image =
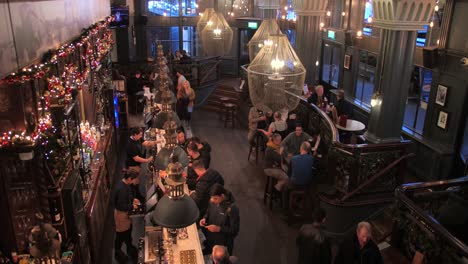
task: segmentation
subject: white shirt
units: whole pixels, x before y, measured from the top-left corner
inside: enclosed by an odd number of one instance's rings
[[[271,129],[272,132],[280,131],[285,131],[287,128],[287,123],[285,121],[281,120],[277,121],[275,121],[270,124],[269,129]]]

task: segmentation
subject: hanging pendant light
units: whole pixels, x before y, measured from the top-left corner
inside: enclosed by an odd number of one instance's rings
[[[173,94],[169,91],[167,90],[161,94],[162,108],[160,112],[153,118],[152,125],[153,128],[163,129],[164,124],[168,121],[173,121],[176,125],[178,128],[180,125],[180,120],[175,112],[172,110],[171,103],[173,100]]]
[[[177,145],[177,131],[176,133],[177,126],[174,121],[169,121],[164,124],[163,128],[165,131],[164,138],[166,142],[164,147],[158,152],[154,161],[154,168],[158,170],[162,170],[166,169],[172,158],[174,158],[184,167],[188,166],[188,159],[187,154],[182,148]]]
[[[226,20],[221,12],[211,12],[205,26],[201,32],[201,38],[204,51],[206,56],[221,56],[225,55],[230,52],[232,45],[233,36],[233,32]],[[205,22],[199,23],[197,24],[197,28],[201,28]],[[206,16],[204,14],[203,18]]]
[[[191,225],[197,221],[199,217],[199,210],[193,199],[184,193],[184,187],[185,179],[182,175],[183,167],[181,163],[176,162],[174,163],[170,163],[167,167],[167,171],[168,177],[166,178],[166,182],[169,191],[168,194],[163,196],[157,204],[153,214],[153,220],[159,225],[168,228],[183,228]]]
[[[286,109],[291,110],[295,109],[299,103],[300,99],[294,95],[300,96],[304,85],[306,70],[297,56],[286,35],[282,34],[274,34],[269,37],[267,41],[268,45],[264,45],[257,55],[247,68],[250,98],[253,104],[257,107],[268,106],[272,111],[277,111]]]
[[[275,19],[265,19],[261,24],[252,38],[249,42],[248,44],[249,50],[249,55],[250,61],[253,61],[255,57],[263,46],[267,45],[271,45],[271,42],[267,42],[270,35],[275,34],[280,34],[281,32],[279,27]]]
[[[212,8],[206,8],[204,12],[201,16],[197,24],[197,30],[201,44],[203,45],[203,40],[201,36],[203,30],[206,26],[212,17],[212,15],[216,14],[215,10]]]

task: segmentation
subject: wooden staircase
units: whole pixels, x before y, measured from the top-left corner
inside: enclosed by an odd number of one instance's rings
[[[224,97],[229,98],[232,103],[238,105],[240,97],[240,92],[236,91],[233,87],[228,85],[218,84],[215,88],[213,92],[211,94],[205,101],[202,107],[202,109],[218,112],[222,111],[223,107],[220,98]]]

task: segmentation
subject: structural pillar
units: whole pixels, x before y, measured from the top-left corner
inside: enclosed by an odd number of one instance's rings
[[[380,49],[375,83],[376,91],[374,95],[367,132],[365,134],[366,139],[373,143],[394,142],[400,141],[401,132],[413,65],[413,61],[417,31],[423,29],[423,26],[429,24],[435,5],[435,0],[372,0],[374,11],[374,27],[381,28],[380,43]]]
[[[326,11],[328,0],[315,0],[311,1],[307,0],[294,0],[293,2],[295,11],[297,16],[296,29],[296,46],[295,48],[298,55],[305,67],[307,72],[305,81],[308,83],[313,83],[318,79],[319,66],[318,62],[320,61],[321,49],[321,40],[322,34],[320,25],[321,19],[326,13]]]
[[[258,8],[260,11],[260,17],[264,19],[275,19],[277,15],[278,11],[280,7],[280,0],[256,0],[256,4]]]

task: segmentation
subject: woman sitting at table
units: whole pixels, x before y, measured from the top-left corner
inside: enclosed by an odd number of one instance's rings
[[[267,131],[263,129],[259,129],[257,130],[263,133],[264,133],[266,137],[270,138],[273,133],[277,133],[281,135],[283,139],[284,138],[288,135],[288,126],[286,122],[287,121],[282,120],[281,117],[281,113],[277,110],[274,114],[274,122],[271,122],[269,126]]]
[[[352,118],[353,110],[353,108],[351,104],[345,100],[345,95],[344,90],[340,89],[337,94],[337,100],[332,108],[333,119],[335,123],[338,123],[339,121],[340,116],[345,115],[346,115],[347,119],[348,119]]]

